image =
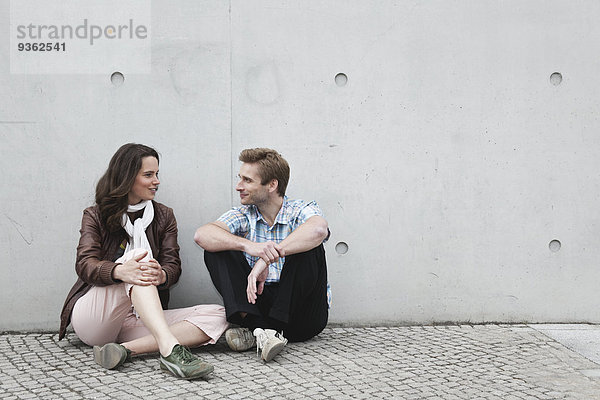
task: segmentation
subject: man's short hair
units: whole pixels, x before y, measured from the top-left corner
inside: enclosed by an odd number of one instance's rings
[[[290,169],[286,160],[275,150],[266,148],[254,148],[252,149],[246,149],[241,152],[239,156],[239,161],[246,163],[256,163],[258,166],[258,172],[261,179],[261,184],[265,185],[273,179],[278,181],[277,193],[282,197],[284,196],[289,181]]]

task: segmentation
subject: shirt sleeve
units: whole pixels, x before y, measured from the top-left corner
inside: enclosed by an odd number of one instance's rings
[[[323,213],[318,205],[314,200],[303,205],[300,210],[296,219],[297,226],[298,226],[306,222],[310,217],[315,216],[319,216],[323,217]]]
[[[221,221],[227,225],[231,233],[237,236],[245,237],[249,230],[249,222],[247,216],[241,212],[238,208],[234,208],[221,215],[216,221]]]

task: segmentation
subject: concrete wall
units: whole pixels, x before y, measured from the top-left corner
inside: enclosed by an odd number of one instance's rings
[[[289,197],[318,200],[333,231],[326,248],[334,300],[330,321],[340,323],[425,323],[451,321],[600,322],[599,291],[600,217],[596,207],[600,196],[598,91],[600,3],[592,1],[252,1],[152,1],[152,73],[126,75],[122,86],[112,85],[109,70],[103,75],[19,75],[9,73],[8,40],[0,41],[0,76],[1,216],[0,330],[57,329],[60,307],[75,278],[74,259],[82,208],[92,204],[94,186],[116,148],[130,140],[151,145],[160,150],[162,185],[157,200],[174,208],[179,224],[184,276],[173,292],[173,307],[220,300],[204,268],[201,249],[192,242],[193,231],[238,202],[232,187],[238,167],[237,154],[245,147],[268,146],[278,149],[292,165]],[[7,36],[9,1],[0,0],[0,30]],[[345,85],[334,79],[340,72],[348,77]]]

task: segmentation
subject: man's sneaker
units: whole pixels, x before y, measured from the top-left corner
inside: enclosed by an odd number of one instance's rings
[[[278,333],[274,330],[270,329],[266,329],[256,328],[253,333],[256,338],[257,348],[257,355],[259,350],[262,350],[261,357],[265,362],[271,361],[283,348],[288,342],[288,340],[284,338],[282,334]]]
[[[131,351],[123,346],[119,344],[115,343],[108,343],[101,347],[99,346],[93,346],[94,361],[98,364],[107,369],[114,369],[122,365],[130,355]]]
[[[160,368],[169,372],[177,377],[190,380],[200,378],[205,376],[212,372],[215,369],[212,365],[201,360],[190,352],[188,348],[179,344],[174,346],[170,355],[166,357],[160,356]]]
[[[251,331],[247,328],[239,327],[241,328],[231,328],[226,331],[225,334],[226,341],[229,346],[231,350],[238,351],[245,351],[251,348],[256,344],[256,340],[254,336]]]

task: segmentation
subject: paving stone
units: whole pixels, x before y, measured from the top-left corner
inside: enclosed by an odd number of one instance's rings
[[[71,334],[59,343],[55,334],[0,334],[0,399],[66,398],[73,399],[171,398],[242,399],[369,399],[373,398],[432,399],[600,399],[600,380],[595,373],[600,367],[526,325],[455,325],[450,326],[378,327],[361,328],[329,327],[316,338],[305,343],[289,344],[277,358],[268,364],[262,362],[253,351],[241,353],[230,352],[222,339],[215,345],[195,350],[200,357],[215,366],[215,372],[205,380],[191,381],[179,380],[159,370],[156,355],[136,357],[117,371],[105,371],[92,362],[92,350]]]

